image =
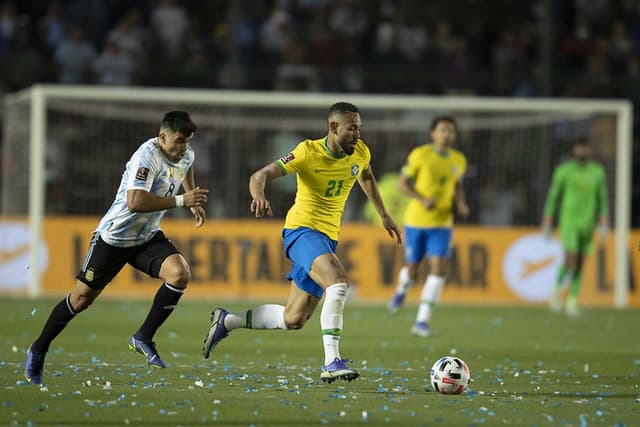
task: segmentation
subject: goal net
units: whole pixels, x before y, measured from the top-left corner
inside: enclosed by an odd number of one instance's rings
[[[616,304],[624,305],[628,260],[625,241],[629,226],[630,171],[631,165],[630,104],[624,101],[534,100],[487,98],[353,95],[349,94],[301,94],[134,88],[71,87],[45,85],[32,88],[7,97],[4,118],[1,211],[3,218],[29,218],[31,248],[36,247],[44,215],[102,215],[111,203],[126,160],[141,142],[157,134],[160,119],[166,111],[180,109],[189,111],[198,127],[193,143],[196,156],[195,170],[197,181],[213,189],[207,210],[214,218],[247,218],[249,204],[248,177],[255,170],[287,153],[303,138],[322,138],[326,133],[326,110],[333,103],[344,99],[360,107],[363,123],[362,136],[372,151],[372,166],[379,181],[388,173],[397,173],[412,148],[427,141],[430,120],[439,115],[453,115],[461,129],[457,147],[466,154],[469,166],[464,183],[472,214],[467,223],[483,226],[539,226],[552,169],[569,154],[572,141],[584,136],[593,142],[594,157],[606,167],[610,199],[610,213],[616,236]],[[285,177],[269,186],[269,196],[277,215],[284,216],[295,195],[295,177]],[[354,190],[345,212],[344,221],[364,221],[365,195]],[[38,250],[31,250],[33,265],[37,265]]]

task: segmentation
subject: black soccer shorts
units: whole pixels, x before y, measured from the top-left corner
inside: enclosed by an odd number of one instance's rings
[[[166,237],[162,231],[158,231],[149,241],[139,246],[123,248],[110,245],[102,240],[98,232],[94,233],[86,256],[82,266],[76,278],[94,290],[101,290],[116,276],[127,263],[154,278],[158,278],[161,266],[165,259],[171,255],[180,253],[170,240]]]

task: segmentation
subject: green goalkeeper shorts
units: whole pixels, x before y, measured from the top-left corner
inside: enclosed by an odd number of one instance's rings
[[[559,231],[561,243],[565,251],[580,254],[585,254],[591,251],[592,247],[594,231],[593,227],[583,228],[572,226],[563,226]]]

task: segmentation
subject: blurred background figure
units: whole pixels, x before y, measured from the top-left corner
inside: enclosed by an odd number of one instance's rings
[[[405,212],[409,199],[405,194],[398,190],[399,173],[395,172],[389,172],[382,175],[378,182],[378,188],[389,213],[394,219],[397,218],[397,223],[402,224]],[[363,214],[364,218],[369,222],[373,224],[380,225],[381,221],[373,204],[367,201]]]
[[[85,39],[85,35],[82,29],[78,27],[71,27],[68,32],[68,37],[57,47],[55,54],[55,59],[59,68],[57,82],[67,84],[80,84],[89,83],[92,78],[92,66],[97,56],[96,51],[92,43]]]
[[[556,313],[562,310],[562,292],[566,283],[570,283],[565,305],[567,316],[578,316],[578,297],[582,281],[581,274],[586,255],[591,251],[594,232],[599,226],[599,238],[603,243],[608,233],[608,200],[605,171],[601,164],[591,160],[591,148],[587,139],[578,139],[572,147],[572,158],[558,165],[554,171],[551,186],[548,193],[544,209],[543,226],[543,233],[549,237],[552,231],[553,218],[557,215],[560,239],[565,252],[564,264],[559,269],[555,286],[550,301],[550,309]]]
[[[424,258],[429,260],[429,273],[423,287],[415,323],[410,330],[413,334],[422,337],[429,337],[432,333],[429,323],[434,309],[446,280],[447,262],[449,258],[455,211],[462,218],[468,217],[469,211],[463,187],[462,180],[467,168],[467,160],[465,155],[453,147],[457,139],[458,131],[455,119],[449,116],[439,116],[432,120],[429,135],[429,142],[414,149],[408,154],[406,163],[402,169],[398,182],[398,189],[410,199],[404,217],[405,245],[405,265],[400,269],[396,291],[388,305],[391,314],[396,314],[404,303],[407,291],[417,283],[419,265]]]
[[[134,63],[129,53],[122,49],[120,45],[115,41],[108,41],[104,50],[96,60],[94,65],[97,78],[97,83],[107,85],[129,86],[133,81]]]
[[[509,0],[462,0],[454,13],[447,1],[333,0],[281,0],[269,2],[244,0],[213,0],[202,4],[180,0],[149,1],[57,0],[51,2],[0,0],[0,59],[5,66],[0,71],[0,87],[11,93],[38,83],[57,83],[292,91],[306,93],[349,93],[550,97],[627,98],[634,103],[635,146],[639,146],[640,82],[640,8],[636,2],[605,0],[593,2],[567,0],[533,2],[525,6]],[[470,194],[471,223],[495,224],[504,220],[513,225],[535,225],[540,219],[526,213],[528,204],[535,203],[535,211],[539,211],[542,200],[523,198],[523,194],[544,192],[550,171],[532,171],[516,167],[505,183],[517,182],[517,189],[499,182],[500,177],[489,175],[495,162],[470,146],[474,163],[492,165],[489,169],[479,168],[468,182],[479,190]],[[395,168],[384,142],[371,148],[387,161],[379,163],[381,176]],[[633,167],[632,208],[635,212],[640,201],[640,167]],[[347,219],[362,220],[365,200],[357,200],[345,213]],[[525,182],[522,177],[532,173],[543,176]],[[632,216],[632,226],[640,226],[640,215]],[[577,134],[573,129],[560,139],[569,140]],[[499,10],[504,19],[497,20],[492,11]],[[601,159],[607,165],[610,156]],[[509,205],[501,210],[495,205]]]
[[[161,57],[169,61],[174,61],[178,59],[180,51],[183,46],[184,38],[189,24],[189,20],[185,10],[182,5],[173,0],[160,0],[151,12],[151,25],[158,42],[157,51]]]

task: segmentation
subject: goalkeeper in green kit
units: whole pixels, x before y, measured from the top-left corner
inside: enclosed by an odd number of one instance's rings
[[[591,159],[591,150],[586,138],[575,141],[572,150],[572,158],[558,165],[554,171],[551,185],[544,205],[543,232],[547,238],[551,236],[554,213],[558,213],[558,229],[565,256],[564,264],[559,269],[555,286],[550,301],[551,310],[557,312],[562,310],[562,291],[565,283],[570,282],[565,307],[567,315],[574,316],[578,315],[578,296],[581,284],[581,272],[585,257],[591,249],[594,233],[597,224],[600,238],[603,242],[608,232],[608,200],[604,167]]]

